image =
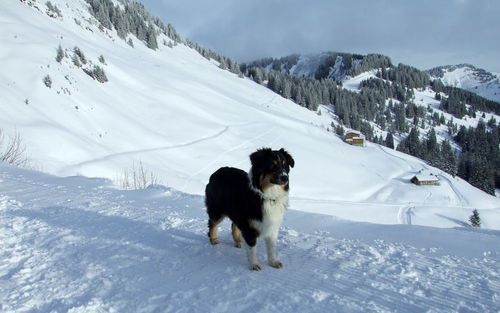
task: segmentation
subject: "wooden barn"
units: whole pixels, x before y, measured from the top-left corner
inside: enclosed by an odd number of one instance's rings
[[[417,185],[439,185],[439,181],[438,177],[434,174],[427,170],[420,170],[415,176],[411,178],[411,182]]]
[[[344,137],[344,142],[351,145],[365,147],[366,145],[366,141],[365,136],[358,131],[352,130],[351,130],[347,132]]]

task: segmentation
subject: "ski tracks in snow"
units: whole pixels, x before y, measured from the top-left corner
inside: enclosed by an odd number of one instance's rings
[[[275,131],[276,127],[270,127],[269,129],[249,138],[251,139],[246,140],[239,144],[232,147],[221,152],[214,158],[201,168],[194,172],[190,177],[186,179],[186,183],[184,185],[180,190],[184,191],[192,180],[192,179],[205,171],[210,168],[215,164],[219,163],[220,159],[232,152],[239,149],[250,146],[254,146],[255,142],[264,137]],[[283,134],[280,134],[267,143],[268,146],[272,146],[275,143],[282,138]],[[236,167],[247,161],[246,159],[238,163],[234,163],[230,165]],[[252,124],[258,124],[258,122],[249,123],[241,126],[244,126]]]
[[[63,168],[61,171],[63,173],[67,173],[73,170],[83,166],[104,161],[108,161],[118,157],[135,155],[147,153],[152,152],[168,150],[190,146],[202,142],[216,138],[224,134],[229,130],[230,126],[224,126],[222,129],[211,135],[207,136],[194,140],[188,142],[165,146],[136,150],[127,151],[106,155],[95,159],[89,160]]]

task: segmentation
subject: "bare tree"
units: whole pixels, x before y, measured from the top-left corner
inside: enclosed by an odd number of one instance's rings
[[[155,185],[160,184],[160,180],[158,176],[154,173],[144,168],[142,162],[139,162],[138,166],[134,161],[131,168],[128,169],[124,169],[122,173],[117,178],[117,182],[119,186],[123,189],[128,190],[133,190],[144,189],[151,185]]]
[[[18,131],[15,131],[13,135],[7,140],[4,132],[0,128],[0,162],[4,162],[10,164],[21,167],[26,167],[28,164],[28,159],[26,155],[26,148],[22,141],[21,137]]]

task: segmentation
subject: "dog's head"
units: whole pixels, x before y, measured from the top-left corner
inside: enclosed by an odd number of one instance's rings
[[[282,148],[279,150],[273,150],[269,148],[262,148],[251,154],[250,158],[252,166],[251,172],[252,180],[252,185],[263,192],[270,187],[275,186],[282,186],[283,190],[288,190],[289,182],[289,177],[288,175],[291,167],[293,168],[295,164],[294,160],[290,154]]]

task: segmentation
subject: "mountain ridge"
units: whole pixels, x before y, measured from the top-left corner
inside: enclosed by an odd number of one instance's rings
[[[461,64],[457,65],[451,65],[435,67],[426,71],[434,79],[439,79],[444,85],[462,88],[475,93],[486,98],[500,103],[500,75],[476,67],[470,64]]]

